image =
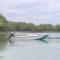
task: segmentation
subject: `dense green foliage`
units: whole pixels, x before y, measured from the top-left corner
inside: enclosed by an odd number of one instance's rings
[[[7,21],[5,17],[1,15],[0,16],[0,31],[28,31],[37,32],[42,31],[40,32],[47,31],[60,31],[60,25],[56,25],[48,24],[42,24],[36,25],[32,23],[19,22],[15,22]]]
[[[0,15],[0,31],[4,31],[7,30],[8,26],[8,22],[4,16]]]
[[[10,30],[17,31],[28,31],[37,32],[42,31],[40,32],[47,31],[60,31],[60,25],[56,25],[48,24],[42,24],[36,25],[32,23],[19,22],[10,22],[8,23],[8,27],[9,29],[7,30],[12,31]]]

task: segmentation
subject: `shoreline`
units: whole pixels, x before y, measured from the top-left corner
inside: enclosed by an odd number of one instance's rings
[[[14,31],[12,32],[16,32],[27,33],[60,33],[60,31],[41,31],[43,32],[39,31],[35,32],[37,31]],[[7,33],[12,31],[0,31],[1,32],[7,32]]]

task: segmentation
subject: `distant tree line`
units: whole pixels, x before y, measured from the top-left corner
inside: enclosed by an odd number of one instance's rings
[[[0,16],[0,31],[26,31],[39,32],[43,32],[48,31],[46,32],[52,31],[52,32],[56,31],[60,31],[60,24],[55,25],[49,24],[42,24],[36,25],[32,23],[21,22],[17,22],[7,21],[5,17],[1,15]]]

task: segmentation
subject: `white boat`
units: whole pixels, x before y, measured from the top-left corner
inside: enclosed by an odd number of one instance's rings
[[[22,37],[20,38],[27,37],[35,37],[39,35],[31,34],[25,34],[23,35],[18,35],[15,37]]]
[[[29,34],[25,36],[31,37],[35,37],[39,35],[31,34]]]

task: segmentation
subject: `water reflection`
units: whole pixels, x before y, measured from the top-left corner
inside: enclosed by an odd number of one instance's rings
[[[1,42],[0,45],[0,59],[4,57],[4,51],[6,50],[7,42]]]
[[[5,43],[0,43],[0,52],[5,50],[5,48],[7,44],[7,42],[3,42]]]

